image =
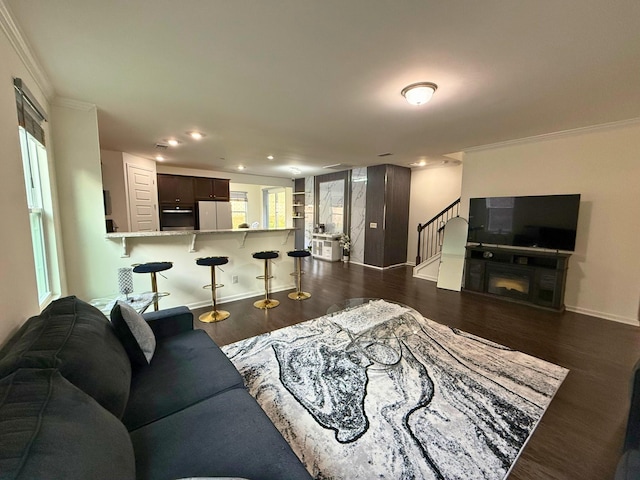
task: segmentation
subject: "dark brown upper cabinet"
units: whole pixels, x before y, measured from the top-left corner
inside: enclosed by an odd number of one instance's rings
[[[194,177],[195,187],[195,197],[196,201],[210,200],[211,201],[230,201],[229,179],[224,179],[201,177]]]
[[[185,204],[192,205],[195,203],[194,188],[194,177],[166,174],[157,174],[158,199],[160,204]]]

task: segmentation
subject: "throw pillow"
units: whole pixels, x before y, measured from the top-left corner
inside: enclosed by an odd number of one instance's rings
[[[151,328],[141,315],[133,308],[125,302],[119,301],[114,305],[110,315],[112,324],[130,359],[132,365],[141,366],[149,364],[155,351],[156,343],[155,337]]]

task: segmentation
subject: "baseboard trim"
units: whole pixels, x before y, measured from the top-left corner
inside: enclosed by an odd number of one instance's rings
[[[223,304],[239,300],[243,300],[255,297],[264,297],[264,290],[256,290],[234,295],[222,296],[217,299],[217,304]],[[211,306],[211,299],[205,301],[190,303],[186,305],[189,309],[196,309]],[[291,284],[278,287],[269,291],[271,293],[275,293],[288,290],[292,290],[296,288],[295,284]]]
[[[636,326],[640,326],[640,324],[637,319],[598,311],[575,306],[565,305],[565,309],[572,312],[604,319],[630,325]]]
[[[438,279],[437,276],[433,276],[420,274],[414,274],[413,277],[416,278],[433,282],[437,282]]]
[[[382,267],[366,264],[359,264],[361,265],[370,268],[382,271],[405,266],[408,264],[406,263],[402,263],[400,264],[396,264],[384,267]]]

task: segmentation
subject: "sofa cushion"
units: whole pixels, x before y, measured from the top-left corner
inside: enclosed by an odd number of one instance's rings
[[[131,366],[127,355],[122,345],[116,336],[110,323],[104,315],[94,307],[72,296],[63,298],[53,302],[38,316],[30,318],[0,352],[0,378],[5,377],[20,368],[58,368],[64,377],[93,398],[116,416],[121,417],[128,399],[131,375]]]
[[[226,356],[203,330],[192,330],[178,335],[159,340],[150,365],[135,369],[132,377],[129,401],[123,417],[123,422],[129,430],[133,430],[231,388],[245,387],[241,376]]]
[[[0,477],[15,479],[53,478],[66,479],[135,479],[135,468],[134,453],[128,433],[120,421],[89,396],[66,380],[56,369],[20,369],[0,381]]]
[[[156,345],[156,340],[153,331],[142,316],[136,310],[126,303],[121,301],[117,301],[110,313],[111,322],[117,335],[124,347],[132,364],[137,366],[144,365],[148,365],[154,353]]]
[[[640,450],[635,449],[631,449],[626,451],[619,461],[616,470],[614,480],[637,480],[640,476]]]
[[[311,477],[284,439],[257,403],[245,389],[231,389],[141,428],[131,433],[136,461],[136,474],[139,479],[149,479],[209,476],[234,476],[260,480],[310,479]]]

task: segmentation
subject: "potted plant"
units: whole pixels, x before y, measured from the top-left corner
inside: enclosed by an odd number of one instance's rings
[[[342,248],[342,258],[343,262],[348,262],[349,260],[351,244],[351,240],[350,240],[349,236],[343,233],[340,237],[339,241]]]

